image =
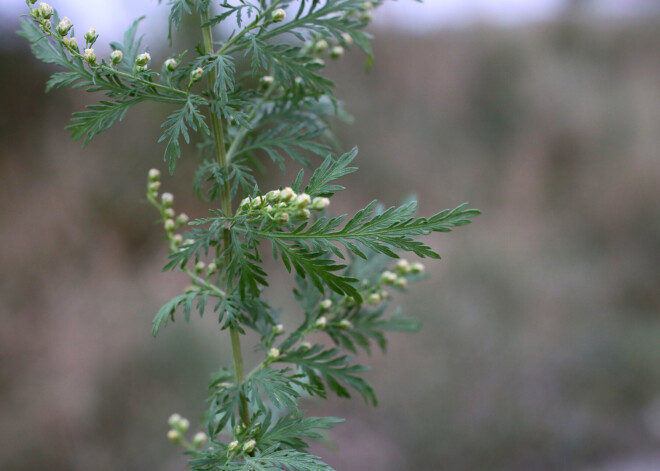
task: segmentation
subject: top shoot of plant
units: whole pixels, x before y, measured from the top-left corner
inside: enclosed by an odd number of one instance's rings
[[[187,215],[175,211],[173,194],[161,191],[160,171],[152,168],[147,178],[147,198],[159,213],[169,245],[167,269],[184,273],[191,285],[159,310],[152,325],[154,336],[180,309],[188,322],[191,312],[213,311],[232,344],[233,364],[222,368],[211,379],[205,431],[186,439],[189,422],[175,413],[170,419],[169,439],[186,447],[192,470],[268,470],[320,471],[332,469],[307,451],[307,442],[343,419],[307,416],[297,408],[301,397],[324,397],[329,393],[348,398],[354,390],[367,402],[376,405],[375,392],[360,374],[368,367],[353,362],[352,353],[385,347],[387,331],[417,331],[419,323],[387,308],[391,290],[405,291],[409,283],[424,277],[424,265],[399,257],[408,252],[422,258],[440,256],[417,237],[467,224],[480,212],[463,205],[425,218],[416,216],[416,201],[385,209],[373,202],[353,215],[330,216],[328,209],[333,195],[344,188],[335,181],[352,172],[356,149],[338,156],[329,121],[343,112],[333,93],[333,83],[322,75],[326,60],[339,58],[355,45],[371,60],[370,37],[364,30],[377,3],[358,0],[214,0],[169,0],[169,40],[186,14],[200,17],[200,42],[193,54],[174,54],[168,58],[153,58],[136,35],[140,18],[127,29],[121,42],[111,42],[112,54],[100,58],[93,49],[101,34],[92,28],[77,38],[71,21],[45,3],[26,0],[29,14],[22,22],[21,35],[30,41],[36,58],[65,69],[52,75],[45,89],[70,86],[104,94],[106,98],[74,115],[68,130],[85,144],[122,118],[131,107],[145,101],[157,101],[175,109],[162,125],[165,164],[172,174],[193,133],[197,135],[203,155],[193,183],[193,191],[212,206],[208,216],[190,221]],[[267,250],[295,277],[294,296],[301,307],[298,325],[283,326],[262,292],[269,280],[261,260]],[[309,168],[309,179],[301,169],[291,184],[264,192],[258,187],[252,163],[267,157],[284,170],[286,164]],[[256,332],[263,361],[246,369],[242,358],[241,339],[248,329]],[[220,23],[235,28],[229,36],[214,40],[213,28]],[[321,332],[327,334],[327,344],[310,344],[308,335]],[[237,61],[246,58],[250,70],[237,70]]]

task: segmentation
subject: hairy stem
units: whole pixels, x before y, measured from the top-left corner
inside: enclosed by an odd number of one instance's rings
[[[226,168],[228,164],[225,146],[223,124],[217,113],[211,107],[210,114],[211,127],[215,143],[216,161],[220,167]],[[237,328],[232,326],[230,332],[235,379],[236,383],[240,384],[244,381],[243,364],[239,332]],[[201,11],[201,18],[203,39],[205,54],[214,55],[213,41],[211,27],[208,23],[209,17],[209,11]],[[225,180],[222,190],[222,209],[226,217],[232,217],[231,199],[229,182]],[[239,412],[242,421],[246,426],[249,422],[249,411],[246,397],[241,396]],[[213,93],[217,76],[215,70],[211,69],[208,74],[208,84],[210,93]],[[224,250],[228,248],[231,241],[229,231],[226,227],[223,234]],[[228,253],[225,257],[225,266],[227,266]]]

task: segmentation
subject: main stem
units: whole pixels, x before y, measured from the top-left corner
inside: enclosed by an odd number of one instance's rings
[[[215,144],[216,160],[220,167],[226,168],[228,164],[225,147],[223,126],[220,118],[211,107],[210,114],[211,127]],[[235,380],[238,385],[244,381],[243,362],[240,341],[240,334],[237,328],[230,327],[230,334],[234,367]],[[208,23],[209,11],[202,11],[200,15],[201,19],[203,39],[205,54],[210,55],[214,54],[211,26],[203,26]],[[226,217],[231,217],[232,213],[230,189],[228,181],[224,181],[222,192],[222,209]],[[246,397],[242,395],[240,402],[239,413],[242,421],[246,426],[249,422],[249,411]],[[208,79],[209,93],[213,96],[217,77],[215,69],[211,69],[207,75]],[[225,228],[223,234],[223,246],[225,250],[229,248],[231,242],[229,230]],[[229,259],[228,252],[225,256],[225,267]]]

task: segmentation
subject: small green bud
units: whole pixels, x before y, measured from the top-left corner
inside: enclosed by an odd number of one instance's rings
[[[170,193],[166,192],[162,194],[161,199],[162,204],[166,207],[171,207],[173,203],[174,199],[173,195]]]
[[[319,58],[316,58],[311,61],[311,64],[323,67],[325,66],[325,62],[323,59]]]
[[[110,57],[112,64],[116,64],[120,63],[123,59],[123,52],[120,50],[114,50],[110,55]]]
[[[422,273],[425,271],[425,267],[422,263],[418,262],[416,262],[411,265],[411,272],[417,274]]]
[[[395,282],[397,278],[398,278],[396,274],[390,271],[384,271],[381,276],[381,282],[388,284],[391,284]]]
[[[299,210],[296,214],[296,216],[303,219],[309,219],[311,215],[311,213],[307,208]]]
[[[181,418],[179,421],[178,425],[178,429],[182,432],[186,432],[189,428],[189,421],[185,418]]]
[[[286,16],[286,12],[284,9],[280,8],[273,11],[271,17],[273,22],[280,22],[284,20]]]
[[[176,60],[172,58],[168,58],[165,62],[164,64],[166,69],[171,72],[172,72],[177,68],[178,64]]]
[[[311,204],[311,196],[305,193],[302,193],[296,197],[294,204],[299,207],[303,208]]]
[[[274,191],[269,191],[265,196],[265,200],[271,203],[278,202],[281,196],[281,194],[280,190],[272,190]]]
[[[296,197],[296,193],[289,187],[285,187],[281,192],[280,194],[282,202],[288,202],[292,200]]]
[[[44,2],[41,2],[38,8],[39,15],[44,19],[47,20],[51,18],[53,14],[53,8],[48,4]]]
[[[325,300],[321,301],[320,306],[321,311],[325,311],[329,310],[332,306],[332,301],[329,299],[323,299]]]
[[[276,222],[281,223],[279,224],[287,223],[289,220],[289,214],[287,213],[279,213],[276,217]]]
[[[164,223],[164,227],[167,232],[173,232],[175,228],[175,222],[171,219],[166,219]]]
[[[154,168],[153,168],[149,170],[148,174],[148,178],[149,180],[154,182],[160,180],[161,174],[159,170]]]
[[[196,449],[201,447],[206,442],[208,438],[206,434],[203,432],[199,432],[194,435],[192,442],[193,445]]]
[[[307,341],[302,341],[304,342],[301,342],[300,348],[306,351],[311,349],[312,347],[311,343]]]
[[[164,214],[169,218],[174,218],[175,214],[175,212],[173,208],[167,208],[166,210],[165,208]]]
[[[202,261],[200,261],[195,264],[195,272],[197,273],[201,273],[204,269],[206,266],[204,262]]]
[[[151,57],[149,53],[145,52],[138,55],[136,59],[136,65],[139,66],[145,66],[151,61]]]
[[[327,320],[325,316],[322,316],[318,318],[315,323],[315,327],[320,330],[324,329],[327,325]]]
[[[406,274],[410,272],[411,268],[410,264],[407,260],[403,259],[399,260],[396,266],[396,272],[402,274]]]
[[[234,452],[238,449],[239,445],[239,442],[235,440],[231,442],[228,445],[227,449],[229,453],[233,453]]]
[[[381,297],[379,293],[372,293],[367,297],[366,302],[369,304],[375,305],[380,303],[381,301]]]
[[[170,416],[168,420],[168,425],[173,428],[176,428],[182,418],[180,415],[175,413]]]
[[[268,353],[268,359],[272,361],[276,360],[280,355],[280,350],[276,348],[271,348]]]
[[[351,328],[352,327],[352,323],[347,319],[342,319],[338,324],[339,327],[345,329]]]
[[[234,427],[234,435],[237,436],[244,432],[245,430],[245,429],[244,425],[240,424],[239,424]]]
[[[248,453],[252,452],[254,449],[256,445],[256,441],[254,439],[250,439],[244,444],[242,448],[243,452]]]
[[[268,75],[269,76],[264,76],[260,78],[259,83],[259,88],[263,90],[265,90],[269,88],[274,82],[274,78],[273,77]]]
[[[185,288],[184,292],[187,294],[193,293],[197,291],[199,291],[199,287],[194,285],[189,285]]]
[[[273,325],[272,331],[274,335],[279,335],[283,333],[284,332],[284,328],[283,324],[278,324],[274,326]]]
[[[183,238],[181,234],[174,234],[172,238],[174,245],[179,246],[183,243]]]
[[[326,208],[329,206],[330,202],[329,198],[323,197],[315,197],[312,202],[312,209],[317,210],[321,210]]]
[[[200,67],[199,67],[191,71],[191,80],[194,82],[198,81],[202,78],[204,70]]]
[[[353,39],[351,35],[347,33],[342,33],[342,37],[345,44],[350,46],[353,42]]]
[[[176,430],[173,429],[168,431],[167,437],[172,443],[176,443],[180,442],[181,438],[182,438],[180,433]]]
[[[85,39],[87,44],[91,46],[95,43],[98,38],[98,34],[94,28],[91,28],[85,33],[84,38]]]
[[[86,48],[84,52],[84,58],[90,65],[95,63],[96,61],[96,56],[93,48]]]
[[[359,18],[361,21],[367,23],[371,21],[373,16],[371,11],[369,10],[365,10],[360,13]],[[371,2],[366,2],[369,3]]]
[[[251,200],[251,205],[253,208],[257,208],[261,206],[263,202],[262,198],[259,196],[258,196]]]
[[[66,17],[64,17],[59,23],[56,28],[56,32],[62,37],[66,36],[73,26],[70,20]]]
[[[207,265],[207,275],[209,275],[209,276],[213,274],[217,271],[217,266],[215,262],[212,262]]]
[[[408,283],[407,279],[405,278],[398,278],[393,284],[395,287],[404,289],[405,288],[407,287]]]
[[[38,0],[30,0],[30,2],[31,4],[35,4]]]
[[[42,31],[46,32],[46,33],[50,31],[52,26],[50,22],[50,20],[43,20],[43,21],[40,26],[41,26]]]
[[[77,39],[74,37],[73,37],[68,40],[68,44],[70,48],[76,51],[78,51],[78,46]]]
[[[322,39],[315,43],[313,49],[315,53],[322,53],[326,51],[328,47],[328,44],[326,40]]]
[[[343,56],[344,52],[344,48],[342,46],[338,45],[332,48],[330,52],[330,57],[333,59],[338,59]]]
[[[189,217],[184,213],[180,213],[176,219],[177,224],[181,225],[185,225],[189,220]]]

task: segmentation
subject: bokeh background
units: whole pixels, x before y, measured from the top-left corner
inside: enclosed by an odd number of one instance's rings
[[[313,450],[342,471],[452,470],[457,471],[525,470],[636,471],[660,470],[660,13],[659,2],[638,0],[464,2],[429,0],[424,6],[408,0],[387,5],[374,21],[376,63],[370,73],[364,72],[364,56],[356,50],[329,69],[356,124],[336,127],[346,149],[359,145],[359,172],[344,180],[349,190],[333,200],[333,212],[351,211],[375,198],[393,205],[415,192],[423,215],[467,201],[485,212],[469,227],[430,238],[444,259],[426,264],[431,276],[394,301],[426,325],[421,334],[393,336],[388,355],[374,354],[368,376],[379,394],[380,406],[373,409],[357,399],[305,403],[309,412],[350,418]],[[122,122],[83,149],[63,130],[71,113],[98,97],[64,89],[44,95],[44,83],[53,69],[37,62],[14,32],[23,1],[9,0],[0,9],[0,470],[182,470],[186,461],[166,439],[168,415],[179,411],[198,427],[209,373],[229,361],[228,336],[218,330],[212,317],[169,325],[156,340],[149,333],[155,311],[186,284],[185,278],[159,271],[167,256],[153,210],[144,201],[145,175],[150,167],[163,166],[158,127],[170,110],[150,105],[135,108]],[[141,13],[141,5],[124,2],[68,2],[54,5],[82,31],[95,25],[105,46]],[[164,187],[175,194],[177,208],[197,217],[207,214],[186,185],[195,169],[196,150],[190,146],[175,178],[164,177]],[[288,296],[289,279],[281,270],[269,295],[292,323],[300,316]],[[153,21],[146,24],[147,41],[164,33],[165,8],[144,1]],[[292,178],[266,168],[262,188],[288,184]],[[167,44],[150,42],[155,59],[168,57]]]

